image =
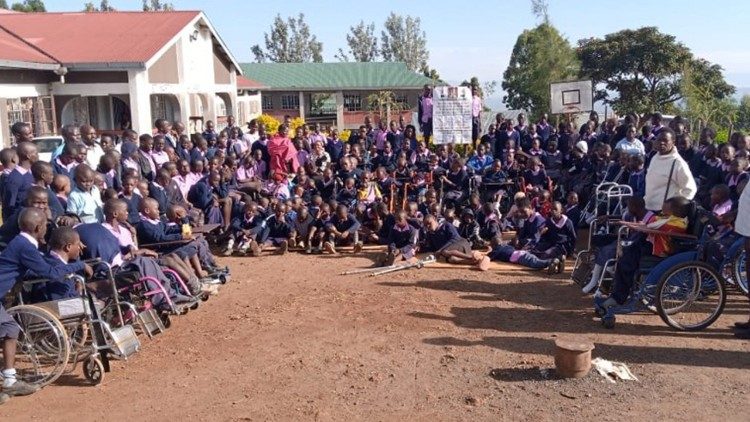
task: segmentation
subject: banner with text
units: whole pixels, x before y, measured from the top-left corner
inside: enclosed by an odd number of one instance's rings
[[[466,87],[458,87],[440,86],[433,89],[433,135],[435,144],[472,144],[472,94],[470,88]]]

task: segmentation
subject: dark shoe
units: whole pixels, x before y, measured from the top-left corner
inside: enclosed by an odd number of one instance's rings
[[[738,331],[734,333],[734,336],[740,339],[746,339],[746,340],[750,339],[750,330],[741,330],[743,331]]]
[[[555,258],[550,264],[547,268],[547,271],[549,275],[557,274],[559,270],[560,262],[559,264],[559,259]]]
[[[288,252],[289,244],[287,240],[282,240],[280,243],[279,248],[277,252],[279,255],[283,255],[287,253]]]
[[[38,385],[30,384],[20,380],[15,382],[12,386],[8,387],[3,387],[2,392],[3,393],[8,396],[23,396],[32,394],[38,391],[40,388]]]
[[[736,322],[734,323],[734,327],[737,329],[746,330],[750,330],[750,321],[746,322]]]

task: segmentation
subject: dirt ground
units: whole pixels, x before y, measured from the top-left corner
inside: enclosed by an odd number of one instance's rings
[[[291,255],[223,259],[233,270],[233,280],[198,310],[174,319],[171,328],[151,341],[142,337],[143,349],[127,362],[116,362],[100,387],[87,386],[79,369],[33,396],[13,399],[0,407],[0,420],[300,420],[569,420],[573,419],[626,420],[746,420],[750,401],[750,342],[736,340],[728,326],[748,316],[747,300],[732,294],[723,317],[705,332],[683,334],[670,329],[654,314],[638,314],[621,317],[615,330],[604,330],[592,316],[590,302],[564,277],[529,272],[487,273],[461,269],[422,269],[373,278],[337,275],[346,268],[372,265],[372,255],[335,257]],[[609,383],[594,372],[582,380],[558,380],[551,371],[553,339],[574,333],[595,342],[594,356],[627,363],[640,382]]]

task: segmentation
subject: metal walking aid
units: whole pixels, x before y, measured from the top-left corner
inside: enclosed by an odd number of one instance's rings
[[[385,268],[374,271],[370,274],[368,276],[372,277],[398,271],[414,268],[421,268],[428,264],[436,262],[435,255],[431,255],[427,257],[414,263],[401,265],[397,265],[390,268]]]
[[[374,267],[357,269],[345,271],[339,274],[342,275],[349,275],[365,273],[375,271],[389,269],[399,266],[395,264],[392,265],[380,267]]]

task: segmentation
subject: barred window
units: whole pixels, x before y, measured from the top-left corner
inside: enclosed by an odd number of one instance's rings
[[[265,110],[272,110],[274,109],[272,96],[268,95],[263,95],[261,96],[262,100],[262,109]]]
[[[281,95],[281,110],[295,110],[299,109],[299,95]]]
[[[345,94],[344,97],[344,107],[346,111],[362,111],[362,102],[360,94]]]

